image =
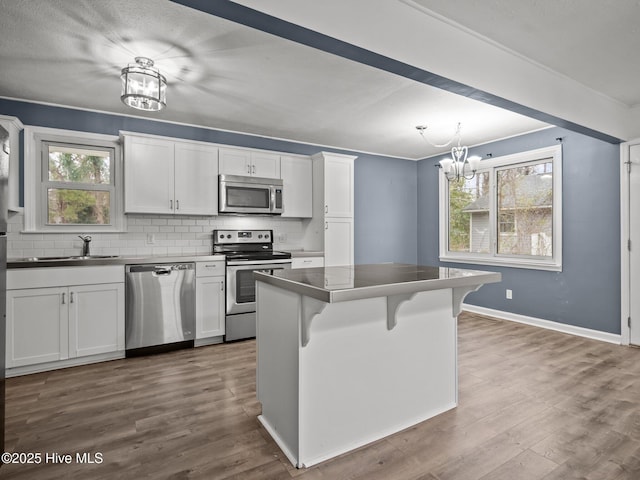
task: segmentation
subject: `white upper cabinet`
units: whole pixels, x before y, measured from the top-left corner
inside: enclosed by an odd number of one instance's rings
[[[334,217],[353,217],[354,213],[354,194],[353,190],[354,180],[353,174],[354,170],[354,165],[352,157],[339,156],[330,154],[324,154],[324,186],[325,216]]]
[[[175,191],[175,213],[199,215],[217,215],[218,187],[217,148],[208,145],[185,143],[175,143],[175,164],[174,169]]]
[[[221,148],[219,150],[219,170],[220,174],[237,175],[242,175],[246,176],[251,175],[251,158],[250,151],[241,149]]]
[[[217,215],[217,185],[218,165],[217,158],[218,148],[200,143],[185,142],[153,137],[125,135],[124,165],[125,169],[125,213],[183,214],[188,215]]]
[[[124,145],[125,189],[125,213],[173,213],[173,194],[174,142],[166,140],[127,136]]]
[[[256,151],[251,151],[252,175],[257,177],[276,178],[280,178],[281,170],[280,155],[268,152]]]
[[[219,160],[220,174],[238,175],[271,178],[280,178],[280,155],[269,152],[246,149],[226,148],[220,148],[219,153]]]
[[[312,218],[312,161],[310,157],[280,156],[281,170],[281,178],[283,181],[283,210],[282,217],[305,218]]]

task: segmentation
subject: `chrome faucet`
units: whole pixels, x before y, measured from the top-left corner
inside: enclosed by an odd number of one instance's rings
[[[83,240],[82,252],[82,256],[90,256],[90,243],[92,239],[93,238],[89,235],[79,235],[78,237]]]

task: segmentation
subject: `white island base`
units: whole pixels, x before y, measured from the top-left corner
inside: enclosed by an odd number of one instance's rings
[[[410,295],[385,296],[329,303],[257,280],[257,396],[262,405],[261,423],[296,467],[308,467],[399,431],[453,408],[457,405],[457,310],[465,294],[476,288],[460,290],[449,288],[417,292]]]

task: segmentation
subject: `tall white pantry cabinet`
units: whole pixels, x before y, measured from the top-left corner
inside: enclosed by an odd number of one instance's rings
[[[326,152],[321,152],[312,156],[313,166],[313,217],[306,231],[305,238],[305,249],[316,250],[324,251],[325,266],[349,265],[354,264],[354,160],[358,157]]]

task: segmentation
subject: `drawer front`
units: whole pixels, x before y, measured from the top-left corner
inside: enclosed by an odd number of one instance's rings
[[[224,276],[225,272],[225,261],[209,261],[207,262],[196,262],[196,277]]]
[[[323,267],[324,265],[324,257],[299,257],[295,258],[292,258],[292,269],[300,268],[304,268]]]
[[[34,268],[7,269],[7,290],[15,289],[42,288],[61,286],[76,285],[104,284],[109,283],[124,283],[124,265],[109,265],[107,266],[52,267]]]

